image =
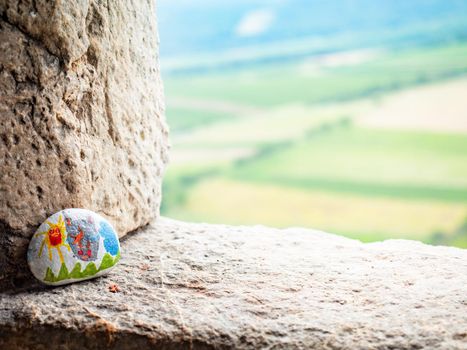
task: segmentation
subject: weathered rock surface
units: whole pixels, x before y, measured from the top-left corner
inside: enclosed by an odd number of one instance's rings
[[[29,238],[40,223],[48,216],[61,209],[72,207],[84,207],[104,215],[116,228],[121,235],[148,223],[158,212],[160,201],[160,184],[167,154],[167,130],[163,117],[162,89],[158,65],[158,43],[154,1],[134,0],[118,0],[112,1],[84,0],[51,1],[41,0],[0,0],[0,284],[20,266],[25,267],[25,253]]]
[[[154,224],[126,238],[122,244],[123,258],[112,274],[95,280],[57,288],[30,286],[0,295],[0,349],[54,348],[69,349],[99,349],[107,347],[118,349],[182,348],[205,349],[209,348],[370,349],[467,349],[467,251],[449,247],[434,247],[411,241],[387,241],[382,243],[366,244],[320,232],[302,229],[279,230],[262,227],[234,227],[184,223],[163,219]]]

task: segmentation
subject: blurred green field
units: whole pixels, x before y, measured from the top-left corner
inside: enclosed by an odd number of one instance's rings
[[[456,233],[462,226],[465,217],[466,203],[431,200],[407,200],[403,198],[370,196],[341,192],[330,192],[325,190],[282,186],[271,184],[226,179],[221,175],[207,178],[196,183],[184,199],[183,204],[177,212],[179,218],[198,221],[209,219],[219,223],[236,224],[254,224],[267,222],[271,226],[281,227],[298,226],[319,228],[331,232],[337,232],[344,235],[366,241],[372,241],[393,238],[410,238],[431,242],[438,237],[448,242],[458,238]]]
[[[403,52],[373,52],[349,64],[332,57],[321,60],[231,69],[223,72],[204,72],[185,77],[171,76],[165,78],[167,95],[179,102],[172,108],[169,98],[167,112],[173,143],[172,161],[164,180],[162,214],[184,220],[239,224],[263,224],[281,227],[292,226],[308,226],[368,241],[392,238],[418,239],[429,243],[467,246],[467,114],[461,114],[467,110],[462,89],[467,89],[467,44],[458,44],[442,47],[429,47]],[[423,124],[423,114],[408,103],[408,110],[420,114],[419,129],[374,127],[361,122],[390,97],[398,98],[399,91],[420,91],[420,104],[446,106],[446,112],[436,120],[437,125],[445,123],[450,128],[434,131],[430,123]],[[422,86],[431,86],[447,99],[428,100]]]
[[[254,68],[232,68],[226,71],[179,77],[170,77],[165,80],[165,87],[168,96],[184,96],[205,99],[230,101],[241,104],[261,106],[276,106],[298,102],[310,104],[325,101],[348,100],[364,96],[381,94],[393,90],[456,76],[467,72],[467,44],[456,44],[444,47],[435,47],[397,52],[376,51],[372,54],[362,55],[362,63],[350,65],[333,62],[332,56],[326,61],[295,63],[288,64],[255,66]]]
[[[404,131],[387,131],[355,128],[350,125],[332,124],[308,134],[306,138],[295,142],[274,152],[260,153],[247,161],[242,161],[227,174],[230,178],[263,183],[274,183],[280,185],[327,190],[335,192],[345,192],[375,196],[386,196],[411,199],[420,198],[459,201],[467,201],[467,135],[440,134]]]
[[[214,111],[199,110],[187,108],[171,108],[170,111],[171,118],[170,119],[170,126],[172,130],[176,130],[178,132],[184,132],[189,131],[195,128],[205,126],[210,124],[219,122],[223,120],[228,119],[232,117],[232,115],[227,113],[221,113]]]

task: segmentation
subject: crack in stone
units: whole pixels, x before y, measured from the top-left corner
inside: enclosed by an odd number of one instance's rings
[[[104,92],[105,104],[105,111],[108,123],[108,133],[114,145],[118,144],[118,138],[115,131],[114,126],[114,122],[111,108],[110,104],[109,91],[109,86],[108,81],[109,80],[105,79],[105,88]]]

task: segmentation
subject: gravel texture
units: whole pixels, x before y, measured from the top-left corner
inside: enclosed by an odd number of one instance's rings
[[[317,231],[297,228],[281,230],[261,226],[243,227],[184,223],[163,218],[126,238],[122,241],[122,260],[110,275],[93,280],[57,288],[29,284],[0,294],[0,349],[52,348],[71,349],[152,349],[159,348],[228,349],[278,349],[467,349],[467,251],[455,248],[429,246],[418,242],[397,240],[368,244]]]

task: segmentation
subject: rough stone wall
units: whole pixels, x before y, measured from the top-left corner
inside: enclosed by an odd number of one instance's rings
[[[0,284],[24,265],[26,247],[33,231],[49,215],[66,207],[83,207],[99,212],[112,222],[121,236],[147,223],[158,214],[160,202],[160,187],[163,169],[167,160],[167,129],[163,116],[164,111],[162,89],[158,65],[158,42],[154,2],[150,0],[69,0],[65,1],[35,0],[0,0]]]

